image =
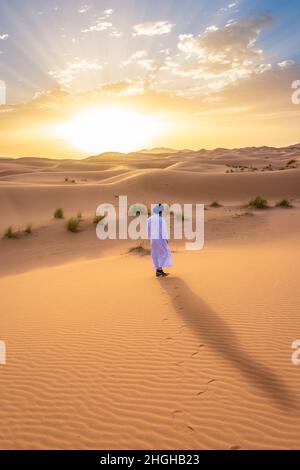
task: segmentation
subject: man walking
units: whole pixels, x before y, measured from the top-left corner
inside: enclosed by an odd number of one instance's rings
[[[173,266],[172,257],[168,242],[167,224],[166,223],[162,216],[164,209],[163,204],[159,204],[154,207],[152,216],[148,217],[148,236],[150,240],[151,246],[151,254],[154,267],[156,270],[156,277],[164,277],[169,274],[163,271],[163,267],[169,267]]]

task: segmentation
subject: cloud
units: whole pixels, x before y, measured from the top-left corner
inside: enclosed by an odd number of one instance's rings
[[[113,15],[114,11],[113,9],[105,9],[107,10],[103,10],[105,11],[103,12],[106,17],[109,17]]]
[[[242,82],[247,82],[250,86],[251,79],[269,73],[274,69],[283,70],[292,67],[293,61],[284,59],[276,64],[269,63],[258,41],[261,30],[271,25],[273,21],[269,16],[260,16],[227,22],[222,26],[211,25],[198,34],[183,34],[179,36],[177,53],[169,49],[160,49],[152,54],[145,49],[137,50],[120,64],[120,69],[132,65],[129,77],[114,84],[106,84],[100,93],[108,93],[110,97],[114,92],[119,96],[132,96],[144,93],[145,87],[144,82],[145,78],[135,78],[134,73],[140,74],[148,80],[148,90],[151,84],[153,90],[169,93],[175,96],[201,98],[211,96],[214,102],[216,93],[220,94],[227,88],[231,88]],[[69,63],[60,70],[55,70],[49,73],[62,86],[75,89],[77,82],[73,83],[83,72],[100,70],[102,66],[96,62],[78,61]],[[113,26],[108,17],[113,14],[112,10],[106,10],[98,20],[99,30],[107,30],[112,35]],[[90,80],[95,86],[99,77],[94,74],[94,80]],[[149,35],[151,29],[148,22],[147,32]],[[137,66],[143,71],[138,71]]]
[[[212,25],[212,26],[207,27],[205,31],[208,33],[209,32],[219,31],[217,30],[219,29],[216,25]]]
[[[126,78],[122,80],[114,82],[103,83],[95,88],[84,91],[67,89],[63,88],[59,86],[53,89],[40,92],[37,92],[29,102],[12,106],[10,110],[30,107],[30,109],[53,109],[64,108],[67,103],[81,103],[84,101],[89,102],[89,101],[93,102],[104,97],[126,97],[143,95],[147,91],[150,89],[150,80],[139,78],[132,79]]]
[[[108,30],[112,28],[112,23],[110,22],[104,21],[101,19],[100,19],[95,22],[95,23],[91,25],[87,28],[82,30],[81,32],[84,33],[95,32],[99,32]]]
[[[137,61],[138,65],[145,69],[149,71],[161,71],[166,70],[164,71],[175,69],[179,65],[170,57],[166,57],[164,58],[159,60],[151,59],[144,59]]]
[[[137,62],[142,68],[143,68],[149,71],[157,71],[160,67],[160,62],[157,61],[153,59],[142,59]]]
[[[131,79],[127,78],[119,81],[104,83],[94,88],[86,90],[75,90],[67,89],[59,85],[52,89],[36,92],[30,100],[11,105],[2,106],[0,112],[18,115],[25,114],[38,111],[43,111],[45,118],[53,116],[53,113],[60,112],[64,113],[67,109],[85,106],[94,106],[102,103],[110,97],[131,98],[138,97],[147,93],[150,89],[150,81],[146,79],[140,78]],[[8,122],[8,128],[10,123]]]
[[[0,40],[5,40],[10,37],[9,36],[9,35],[5,33],[4,34],[0,34]]]
[[[238,20],[226,22],[224,26],[211,25],[198,35],[188,34],[179,35],[178,49],[179,53],[175,54],[168,50],[161,50],[153,56],[145,50],[137,51],[121,64],[122,68],[134,64],[145,70],[158,86],[162,85],[165,91],[169,84],[172,92],[179,88],[178,93],[185,95],[185,89],[188,96],[199,96],[214,93],[243,80],[248,80],[254,75],[263,74],[272,69],[273,65],[267,61],[263,51],[258,44],[258,40],[261,30],[273,24],[273,19],[268,16],[259,16],[261,17],[242,18]],[[145,24],[138,31],[145,32]],[[146,28],[148,33],[152,28]],[[282,67],[289,65],[284,63]],[[197,86],[193,82],[197,81]]]
[[[138,50],[133,54],[126,60],[122,62],[121,67],[125,67],[132,64],[135,64],[150,72],[157,72],[161,70],[170,70],[176,67],[177,65],[170,56],[170,50],[162,50],[158,51],[158,58],[149,58],[147,50]]]
[[[173,28],[175,25],[167,21],[158,21],[156,22],[146,22],[140,23],[134,26],[133,28],[134,30],[133,35],[135,36],[139,36],[143,35],[148,36],[153,36],[162,35],[170,33]]]
[[[131,96],[136,96],[144,94],[148,86],[149,81],[142,79],[124,79],[124,80],[117,82],[105,84],[101,85],[98,89],[101,95],[110,96],[124,96],[122,97]]]
[[[216,109],[224,110],[235,109],[236,113],[229,113],[228,118],[235,121],[237,126],[251,127],[253,124],[254,133],[258,131],[260,121],[266,128],[266,136],[273,124],[269,121],[277,122],[278,129],[282,129],[284,125],[286,135],[295,136],[289,137],[291,141],[295,140],[296,130],[299,126],[300,114],[299,106],[294,106],[291,102],[291,83],[300,76],[300,64],[295,64],[285,68],[281,68],[277,66],[268,67],[263,73],[257,73],[249,74],[246,80],[237,80],[229,86],[225,87],[219,86],[208,88],[209,84],[218,84],[218,80],[214,81],[198,81],[181,87],[177,86],[175,92],[180,99],[183,107],[190,103],[191,108],[209,115],[214,115]],[[246,110],[245,120],[238,111],[239,108]],[[227,127],[228,123],[227,118],[221,122],[223,126]],[[222,113],[220,112],[220,120],[222,120]],[[253,138],[255,142],[255,134]]]
[[[146,58],[148,55],[147,51],[145,50],[138,50],[121,63],[121,67],[125,67],[137,61],[138,60]]]
[[[289,59],[290,60],[285,60],[278,63],[277,65],[281,68],[286,68],[291,66],[295,64],[295,62],[294,61]]]
[[[122,36],[124,34],[121,31],[115,28],[113,28],[109,31],[109,35],[114,38],[118,38]]]
[[[262,50],[257,47],[257,40],[262,28],[270,25],[274,22],[270,16],[263,16],[251,19],[243,18],[233,23],[228,23],[225,27],[220,29],[215,27],[208,29],[202,34],[195,36],[191,34],[183,34],[179,36],[178,48],[190,56],[197,56],[200,60],[212,63],[218,63],[231,64],[235,62],[240,64],[246,60],[261,59],[262,55]]]
[[[103,13],[94,23],[85,28],[80,31],[83,33],[87,33],[100,32],[107,31],[111,37],[118,38],[122,36],[122,32],[115,28],[111,22],[112,21],[109,21],[114,12],[114,10],[110,9],[106,9]]]
[[[78,78],[81,74],[85,72],[98,71],[103,68],[97,61],[93,62],[89,62],[84,60],[82,61],[77,60],[77,61],[71,63],[67,63],[66,67],[62,69],[49,72],[49,75],[53,77],[60,85],[65,87],[69,87],[74,80]]]
[[[264,62],[265,59],[263,50],[258,46],[257,41],[262,28],[270,26],[273,22],[272,18],[268,16],[262,16],[254,18],[245,18],[227,23],[222,29],[215,26],[208,27],[204,32],[198,35],[186,34],[179,35],[178,49],[181,51],[182,57],[181,63],[173,69],[173,74],[192,79],[202,79],[202,81],[207,81],[207,89],[216,90],[234,83],[239,80],[248,78],[253,74],[261,74],[272,68],[272,65]]]
[[[219,11],[220,13],[224,13],[230,11],[234,9],[238,6],[238,1],[234,1],[236,2],[229,3],[226,7],[222,7]]]
[[[221,92],[224,100],[232,105],[240,103],[251,103],[251,107],[253,111],[258,111],[262,114],[272,109],[272,113],[278,112],[278,120],[280,117],[279,112],[286,111],[291,111],[295,113],[298,108],[291,103],[291,85],[294,80],[300,77],[300,64],[295,64],[284,68],[276,67],[268,68],[263,74],[253,74],[248,81],[242,81],[238,83],[233,87],[229,87]]]
[[[254,69],[254,72],[257,74],[261,74],[272,69],[272,64],[266,63],[262,64],[257,65]]]
[[[92,7],[91,5],[85,4],[83,5],[82,5],[78,8],[77,12],[81,14],[83,14],[89,11]]]

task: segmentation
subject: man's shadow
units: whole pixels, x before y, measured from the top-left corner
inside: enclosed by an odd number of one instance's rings
[[[208,344],[230,362],[253,384],[260,389],[282,408],[291,410],[297,408],[297,405],[294,397],[282,380],[269,368],[253,359],[242,347],[237,336],[223,318],[211,309],[200,297],[195,294],[183,280],[177,277],[167,278],[161,280],[161,285],[169,296],[177,312],[193,332]]]

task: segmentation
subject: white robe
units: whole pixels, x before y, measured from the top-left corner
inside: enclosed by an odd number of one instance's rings
[[[148,218],[148,236],[150,240],[151,246],[151,253],[153,264],[156,269],[158,268],[169,267],[173,266],[171,251],[170,251],[168,243],[168,232],[166,223],[164,219],[157,214],[153,214],[152,216]]]

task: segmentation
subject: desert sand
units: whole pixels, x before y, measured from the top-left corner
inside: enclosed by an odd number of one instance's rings
[[[0,159],[1,234],[10,224],[17,231],[32,223],[33,234],[20,233],[18,238],[0,240],[0,293],[1,303],[0,340],[7,342],[7,364],[0,366],[0,449],[297,449],[300,445],[300,367],[291,364],[292,342],[300,337],[300,145],[283,149],[257,148],[192,152],[148,151],[132,154],[108,154],[79,161],[36,158]],[[100,202],[116,203],[118,195],[128,195],[129,203],[184,202],[205,203],[205,247],[197,252],[185,251],[183,242],[170,240],[175,264],[166,279],[155,279],[146,241],[138,252],[130,250],[140,242],[126,241],[98,241],[92,219]],[[264,210],[247,208],[248,199],[259,194],[267,198],[271,208]],[[80,211],[84,215],[79,233],[66,231],[66,220]],[[55,220],[52,215],[57,206],[64,208],[65,220]],[[287,209],[273,206],[286,196],[294,206]],[[219,209],[209,206],[214,199],[223,205]]]

